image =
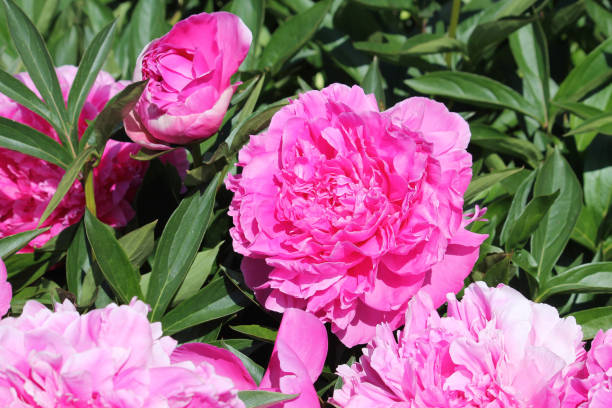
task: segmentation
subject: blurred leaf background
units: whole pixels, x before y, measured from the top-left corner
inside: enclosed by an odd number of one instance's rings
[[[382,110],[409,96],[423,95],[443,102],[470,122],[474,178],[466,194],[465,208],[487,207],[486,220],[471,223],[471,230],[489,234],[472,274],[465,281],[484,280],[490,285],[508,283],[533,300],[550,302],[564,315],[573,315],[584,327],[585,340],[593,337],[597,329],[612,327],[612,19],[610,0],[547,1],[521,0],[420,1],[414,0],[263,0],[205,1],[15,0],[41,34],[54,66],[83,64],[83,81],[101,67],[118,79],[131,79],[137,55],[151,40],[165,34],[174,23],[194,13],[227,10],[240,16],[253,32],[253,45],[236,78],[242,81],[220,131],[200,145],[205,164],[192,169],[185,180],[187,192],[182,191],[176,171],[142,152],[140,159],[152,161],[134,206],[138,216],[126,227],[115,232],[90,214],[33,254],[14,254],[38,232],[28,232],[0,240],[0,255],[5,259],[14,290],[13,313],[18,313],[26,299],[36,298],[48,304],[69,297],[82,311],[139,296],[152,305],[151,319],[162,321],[165,332],[182,341],[202,341],[240,351],[256,373],[269,355],[281,316],[264,311],[242,281],[239,269],[240,257],[232,251],[227,208],[232,197],[222,186],[223,177],[233,170],[237,152],[250,136],[266,128],[270,118],[290,97],[337,82],[360,85],[376,96]],[[0,122],[0,145],[52,161],[66,168],[66,189],[86,171],[109,137],[127,141],[122,131],[115,131],[121,109],[134,101],[141,89],[138,84],[108,105],[106,112],[70,153],[66,144],[42,146],[41,137],[11,123]],[[12,39],[7,13],[0,13],[0,60],[2,92],[20,89],[6,77],[30,68]],[[332,334],[327,364],[317,386],[323,402],[336,385],[335,367],[359,355],[360,349],[347,350]],[[68,112],[50,110],[48,117],[60,126],[79,110],[78,104]],[[26,95],[24,101],[45,114],[47,108]],[[98,62],[97,49],[109,55]]]

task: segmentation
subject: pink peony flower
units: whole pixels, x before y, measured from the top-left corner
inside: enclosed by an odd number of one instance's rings
[[[231,84],[230,79],[247,55],[252,38],[249,30],[237,16],[224,12],[196,14],[178,23],[164,36],[150,43],[143,51],[136,65],[134,80],[149,79],[148,83],[138,103],[124,122],[127,135],[135,142],[150,149],[159,150],[169,149],[169,144],[186,144],[209,137],[217,131],[223,119],[237,84]]]
[[[351,366],[341,365],[337,370],[343,381],[343,387],[335,391],[331,403],[343,408],[436,407],[529,407],[548,408],[559,407],[561,390],[575,373],[573,364],[584,359],[581,330],[572,317],[561,319],[556,309],[549,305],[533,303],[508,286],[500,285],[496,288],[488,288],[482,281],[469,286],[460,302],[448,294],[448,317],[440,317],[434,308],[431,298],[425,293],[420,293],[410,302],[405,328],[394,337],[388,324],[378,325],[376,335],[364,350],[359,362]]]
[[[5,266],[2,260],[0,258],[0,318],[6,314],[10,308],[10,304],[12,296],[12,289],[11,285],[7,281],[7,271]]]
[[[214,366],[205,362],[198,362],[197,366],[190,361],[172,362],[171,357],[177,342],[169,337],[162,337],[161,323],[151,323],[147,320],[148,306],[134,299],[129,305],[112,305],[80,315],[68,301],[57,305],[54,313],[35,301],[27,302],[20,317],[0,319],[0,405],[4,407],[34,407],[39,408],[76,407],[177,408],[182,407],[245,408],[237,396],[237,391],[231,379],[217,373]]]
[[[259,386],[255,383],[242,363],[236,356],[229,351],[205,344],[197,343],[186,344],[176,349],[172,356],[172,361],[176,363],[188,361],[196,364],[200,363],[213,365],[217,373],[231,379],[236,387],[240,390],[262,390],[280,392],[287,394],[299,394],[299,396],[291,400],[271,406],[270,408],[313,408],[319,406],[318,397],[313,385],[321,373],[327,353],[327,336],[324,326],[312,315],[297,309],[288,309],[283,316],[269,364]]]
[[[468,125],[459,115],[450,112],[441,104],[425,98],[410,98],[383,112],[379,112],[374,95],[365,95],[361,88],[334,84],[320,91],[307,92],[275,114],[267,131],[252,138],[239,154],[240,175],[227,178],[227,187],[235,194],[229,212],[235,222],[231,233],[235,250],[245,256],[241,267],[246,281],[266,308],[280,312],[292,306],[311,312],[323,321],[332,323],[332,331],[349,347],[366,342],[374,336],[376,323],[386,322],[393,330],[403,324],[408,302],[419,290],[429,293],[436,307],[442,304],[446,293],[459,291],[478,256],[479,246],[487,236],[471,233],[464,228],[469,221],[463,215],[463,194],[471,179],[471,156],[465,151],[470,135]]]
[[[0,238],[36,228],[42,214],[56,190],[65,170],[48,162],[11,150],[0,148]],[[94,182],[96,202],[100,220],[114,227],[124,226],[135,214],[130,205],[141,183],[148,164],[131,158],[139,149],[139,145],[109,140],[102,156],[99,166],[94,169]],[[21,252],[29,252],[41,246],[68,226],[78,222],[84,213],[85,203],[83,187],[80,182],[75,182],[57,208],[43,224],[52,228],[30,242]],[[87,127],[87,121],[92,121],[104,107],[108,100],[125,87],[125,82],[116,82],[108,73],[100,72],[88,96],[79,119],[79,135],[82,135]],[[48,123],[29,110],[0,94],[0,115],[29,126],[59,141],[56,133]],[[66,100],[78,68],[71,66],[64,66],[56,69],[64,97]],[[168,153],[171,157],[166,159],[183,167],[186,162],[186,153],[182,150]],[[34,86],[27,74],[18,74],[18,78],[33,90]]]
[[[563,402],[561,408],[605,408],[612,407],[612,328],[604,332],[600,330],[592,342],[591,347],[586,357],[586,361],[582,361],[577,364],[581,369],[566,387]]]

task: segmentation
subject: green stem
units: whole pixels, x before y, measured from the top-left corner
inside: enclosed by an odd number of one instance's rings
[[[95,195],[94,190],[93,169],[89,168],[86,178],[85,183],[85,194],[86,206],[88,210],[93,214],[91,215],[97,216],[96,210]]]
[[[203,164],[203,161],[199,143],[193,143],[188,146],[188,148],[191,153],[193,160],[193,168],[197,168]]]
[[[453,3],[451,12],[450,23],[448,33],[449,38],[456,38],[456,31],[459,19],[460,12],[461,0],[453,0]],[[445,58],[448,66],[451,67],[451,53],[446,53]]]

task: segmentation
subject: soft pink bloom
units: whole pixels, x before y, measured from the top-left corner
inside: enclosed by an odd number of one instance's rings
[[[169,149],[169,144],[186,144],[209,137],[217,131],[223,119],[237,84],[231,84],[230,80],[248,53],[252,37],[250,31],[238,16],[225,12],[203,13],[191,16],[179,22],[164,36],[150,43],[143,51],[137,62],[134,80],[149,79],[148,83],[139,101],[124,122],[127,135],[135,142],[150,149],[159,150]]]
[[[189,361],[195,364],[201,363],[214,365],[217,374],[230,378],[239,390],[262,390],[280,392],[287,394],[299,394],[299,396],[289,401],[273,405],[269,408],[313,408],[319,406],[318,397],[313,384],[321,373],[327,353],[327,335],[323,324],[310,314],[297,309],[287,309],[282,320],[268,367],[258,387],[242,363],[236,356],[229,351],[205,344],[197,343],[186,344],[177,348],[172,357],[173,363]]]
[[[42,214],[66,170],[47,162],[12,150],[0,148],[0,238],[36,228]],[[115,227],[124,226],[135,214],[130,205],[142,181],[148,164],[131,158],[140,148],[137,144],[109,140],[103,153],[99,166],[94,169],[94,181],[96,202],[99,218],[104,222]],[[77,181],[73,185],[57,208],[43,224],[52,228],[30,242],[21,252],[29,252],[41,246],[68,226],[78,222],[84,213],[85,203],[84,193],[82,183]],[[109,100],[125,86],[126,82],[116,82],[108,73],[100,72],[87,98],[79,120],[79,136],[83,134],[87,127],[87,121],[93,120]],[[0,115],[34,128],[59,142],[57,135],[51,126],[37,115],[6,97],[0,93]],[[71,66],[64,66],[56,69],[64,96],[66,100],[78,68]],[[168,153],[170,157],[165,159],[182,166],[187,162],[185,152],[181,150]],[[18,78],[34,90],[33,84],[27,74],[18,74]]]
[[[442,304],[446,293],[459,291],[478,257],[479,247],[486,236],[472,233],[463,228],[470,222],[463,214],[463,195],[471,179],[471,156],[465,151],[470,137],[469,126],[459,115],[448,111],[444,105],[425,98],[410,98],[383,112],[379,112],[374,95],[365,95],[361,88],[334,84],[320,91],[308,91],[275,114],[267,131],[253,137],[239,154],[240,175],[227,178],[227,187],[235,193],[229,212],[236,226],[231,231],[234,249],[245,256],[241,267],[247,283],[267,309],[282,311],[290,307],[301,308],[332,324],[332,331],[348,346],[364,343],[373,337],[377,323],[387,322],[393,330],[402,324],[409,300],[420,290],[429,293],[437,307]]]
[[[7,271],[5,266],[2,260],[0,258],[0,318],[6,314],[10,308],[10,304],[12,296],[12,289],[11,285],[7,281]]]
[[[586,361],[579,362],[580,372],[571,381],[566,388],[563,401],[562,408],[607,408],[612,407],[612,328],[604,332],[600,330],[592,342],[591,347],[586,357]]]
[[[575,372],[572,364],[584,359],[581,330],[572,317],[561,319],[553,306],[531,302],[509,286],[500,285],[496,288],[488,288],[482,281],[468,286],[461,302],[449,293],[447,317],[439,317],[428,294],[420,293],[410,302],[405,328],[394,336],[389,326],[385,324],[378,325],[376,335],[364,350],[359,362],[351,366],[341,365],[337,370],[343,381],[343,387],[335,391],[331,403],[343,408],[472,407],[504,408],[508,407],[559,408],[561,390]]]
[[[151,323],[147,320],[148,306],[134,299],[130,305],[112,305],[80,315],[68,301],[57,305],[54,313],[36,301],[27,302],[19,318],[5,318],[0,321],[0,406],[48,408],[64,407],[135,408],[182,407],[243,408],[244,404],[237,398],[237,391],[231,379],[217,373],[214,366],[205,362],[198,362],[197,366],[190,361],[172,362],[171,357],[177,343],[171,337],[162,337],[161,323]]]

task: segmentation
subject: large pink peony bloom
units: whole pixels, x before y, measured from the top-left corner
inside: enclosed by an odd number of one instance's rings
[[[0,318],[6,314],[10,308],[10,304],[12,296],[12,289],[11,285],[7,281],[7,271],[5,266],[2,260],[0,258]]]
[[[217,373],[214,365],[199,361],[197,365],[189,361],[171,362],[171,357],[177,342],[169,337],[162,337],[161,323],[151,323],[147,320],[148,306],[136,300],[129,305],[112,305],[80,315],[68,301],[57,305],[54,313],[36,301],[27,302],[19,318],[5,318],[0,321],[0,405],[4,407],[26,407],[47,408],[64,407],[135,408],[180,407],[245,408],[237,396],[237,391],[231,379]]]
[[[581,330],[573,318],[560,319],[557,310],[549,305],[532,303],[512,288],[502,285],[492,289],[480,282],[468,286],[460,303],[449,293],[447,317],[439,317],[428,294],[420,293],[410,302],[405,328],[394,336],[389,326],[384,324],[377,327],[377,334],[365,349],[360,361],[350,366],[340,366],[337,371],[343,380],[343,387],[335,391],[331,403],[343,408],[436,407],[518,407],[559,408],[561,391],[575,373],[574,363],[584,359]]]
[[[36,228],[40,217],[54,193],[65,171],[61,168],[42,160],[11,150],[0,148],[0,238]],[[115,227],[124,226],[135,214],[130,205],[141,183],[148,164],[131,158],[139,149],[139,145],[109,140],[101,159],[99,166],[94,169],[94,181],[96,202],[99,218],[104,222]],[[57,208],[43,224],[52,228],[30,242],[23,251],[27,252],[41,246],[68,226],[78,222],[84,213],[85,201],[83,188],[81,182],[75,182]],[[87,121],[92,121],[104,107],[108,100],[125,87],[126,82],[116,82],[108,73],[100,72],[87,98],[79,120],[79,135],[83,134],[87,127]],[[59,141],[56,133],[48,123],[29,110],[0,94],[0,115],[29,126]],[[71,66],[64,66],[56,69],[65,100],[70,89],[78,68]],[[185,151],[175,151],[167,154],[172,157],[165,159],[175,163],[186,163]],[[26,73],[16,76],[33,90],[34,86]]]
[[[471,156],[465,151],[470,137],[468,125],[460,116],[447,110],[444,105],[425,98],[410,98],[383,112],[379,112],[373,95],[365,95],[361,88],[334,84],[320,91],[307,92],[275,114],[267,131],[252,138],[239,154],[240,175],[228,178],[227,187],[235,193],[229,212],[235,223],[231,233],[235,250],[245,256],[242,267],[246,282],[268,309],[282,311],[289,307],[297,307],[313,313],[324,322],[332,321],[332,331],[348,346],[364,343],[374,336],[376,323],[387,322],[393,330],[402,324],[409,300],[420,290],[429,293],[437,307],[442,304],[446,293],[459,291],[478,256],[479,246],[487,236],[471,233],[464,228],[469,221],[463,215],[463,194],[471,179]]]
[[[124,123],[127,135],[135,142],[145,147],[156,150],[170,149],[169,144],[186,144],[206,138],[215,133],[221,124],[237,84],[231,84],[230,79],[247,55],[252,37],[248,27],[235,15],[224,12],[196,14],[178,23],[164,36],[150,43],[143,51],[136,65],[134,80],[149,79],[148,83],[141,98]]]
[[[592,342],[590,350],[587,354],[586,361],[578,363],[580,371],[571,381],[565,392],[562,408],[607,408],[612,407],[612,328],[604,332],[600,330]]]
[[[270,407],[271,408],[313,408],[319,406],[318,397],[313,385],[321,373],[327,353],[327,336],[326,331],[322,323],[312,315],[297,309],[288,309],[283,316],[269,364],[258,387],[240,360],[229,351],[205,344],[197,343],[186,344],[178,348],[172,355],[172,362],[180,362],[189,361],[195,364],[201,363],[213,365],[217,373],[231,379],[236,387],[241,390],[262,390],[280,392],[287,394],[299,394],[296,398]]]

